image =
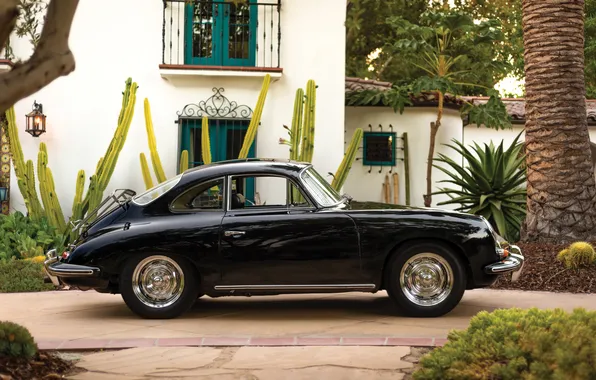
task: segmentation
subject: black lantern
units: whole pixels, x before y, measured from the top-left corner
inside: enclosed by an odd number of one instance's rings
[[[7,201],[8,197],[8,188],[4,186],[6,185],[0,184],[0,202],[4,202]]]
[[[33,108],[32,112],[26,115],[26,132],[30,133],[34,137],[38,137],[42,134],[46,132],[46,117],[43,113],[43,105],[34,101]]]

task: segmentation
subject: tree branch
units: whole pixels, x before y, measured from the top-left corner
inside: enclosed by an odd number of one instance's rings
[[[18,5],[18,0],[0,0],[0,50],[5,47],[9,39],[10,35],[14,29],[19,14]]]
[[[30,59],[25,63],[16,65],[11,71],[0,75],[0,114],[20,100],[38,91],[59,77],[69,75],[75,68],[75,60],[68,44],[71,27],[79,0],[51,0],[48,9],[46,18],[38,45]],[[0,5],[8,0],[0,0]],[[0,21],[2,14],[0,11]]]

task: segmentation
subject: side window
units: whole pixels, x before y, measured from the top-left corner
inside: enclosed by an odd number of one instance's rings
[[[290,207],[308,207],[310,204],[296,185],[286,178],[275,176],[233,176],[231,179],[231,196],[230,209],[253,208],[269,208],[273,209],[280,208],[286,209]]]
[[[223,204],[224,194],[224,178],[212,180],[198,184],[183,193],[173,201],[170,207],[172,211],[199,211],[203,210],[208,211],[213,211],[224,210]]]

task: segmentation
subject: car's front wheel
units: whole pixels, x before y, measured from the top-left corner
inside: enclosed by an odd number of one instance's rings
[[[404,314],[413,317],[438,317],[450,312],[460,301],[465,291],[466,285],[466,272],[458,255],[444,245],[435,243],[414,243],[404,247],[391,258],[385,270],[385,286],[389,295]]]
[[[129,308],[139,316],[152,319],[163,319],[174,318],[186,312],[194,303],[199,293],[198,281],[195,268],[186,260],[180,257],[161,255],[146,255],[129,259],[122,269],[120,281],[120,290],[122,297]]]

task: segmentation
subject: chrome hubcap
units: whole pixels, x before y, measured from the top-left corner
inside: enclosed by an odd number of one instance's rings
[[[420,253],[410,258],[404,265],[400,274],[400,286],[405,296],[413,303],[420,306],[434,306],[444,301],[449,295],[453,287],[453,272],[451,267],[445,259],[438,255],[431,253]]]
[[[141,302],[147,306],[154,308],[163,308],[174,304],[180,297],[184,288],[184,276],[181,268],[175,261],[166,256],[150,256],[141,261],[134,270],[132,277],[132,284],[134,293]]]

